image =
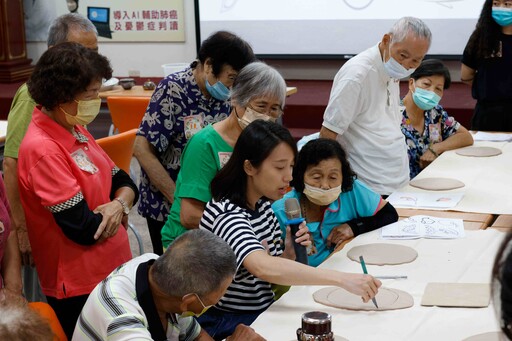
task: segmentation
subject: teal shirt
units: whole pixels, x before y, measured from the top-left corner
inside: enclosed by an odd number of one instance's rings
[[[182,226],[180,220],[181,202],[182,198],[191,198],[206,203],[211,199],[210,182],[221,168],[226,164],[234,148],[223,140],[221,136],[216,132],[212,125],[209,125],[196,134],[190,139],[185,148],[181,160],[181,168],[177,178],[174,199],[167,221],[162,229],[162,241],[165,248],[176,238],[188,230]]]
[[[329,249],[326,244],[327,238],[333,229],[337,226],[356,218],[372,216],[376,213],[381,201],[381,196],[356,179],[354,182],[352,190],[347,192],[342,192],[337,200],[330,204],[325,211],[322,222],[307,222],[308,228],[311,234],[312,246],[308,249],[309,253],[308,260],[310,265],[315,267],[322,263],[331,253],[334,249]],[[287,219],[284,208],[284,203],[287,198],[296,198],[300,200],[301,193],[293,190],[285,194],[283,198],[273,203],[272,207],[279,222],[281,229],[284,235],[286,231],[286,223]]]

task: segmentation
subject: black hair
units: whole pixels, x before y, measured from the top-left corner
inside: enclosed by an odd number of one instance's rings
[[[512,253],[509,245],[512,240],[512,233],[508,233],[501,245],[497,253],[492,272],[492,280],[493,284],[500,283],[500,292],[495,293],[497,286],[492,284],[493,297],[499,297],[500,302],[495,302],[495,307],[500,307],[498,314],[500,321],[501,329],[510,340],[512,340]]]
[[[106,79],[110,79],[112,75],[112,69],[107,58],[94,51],[74,42],[65,42],[48,49],[41,57],[37,63],[33,72],[27,84],[31,96],[35,102],[50,110],[54,109],[58,105],[72,101],[79,94],[86,91],[88,86],[94,81],[101,81],[102,78]]]
[[[230,65],[235,71],[239,71],[246,65],[256,60],[252,47],[244,40],[232,33],[225,31],[218,31],[210,36],[202,43],[198,53],[198,59],[201,64],[205,63],[207,59],[210,59],[212,67],[212,71],[215,76],[218,76],[224,65]],[[190,67],[194,68],[197,64],[197,62],[193,62]]]
[[[257,120],[250,124],[243,130],[236,143],[232,154],[228,162],[219,172],[214,178],[211,183],[211,189],[212,197],[217,201],[227,199],[239,206],[244,208],[248,208],[246,196],[247,196],[247,175],[244,169],[244,164],[245,160],[249,161],[253,167],[258,168],[262,163],[272,152],[279,144],[284,143],[291,147],[295,159],[297,155],[297,150],[295,142],[289,131],[280,125],[269,121]]]
[[[467,46],[468,51],[475,52],[477,59],[489,58],[495,55],[500,49],[500,38],[502,30],[501,26],[495,22],[495,21],[492,17],[492,8],[493,0],[486,0],[483,5],[480,16],[477,22],[476,27],[469,39]]]
[[[417,69],[412,73],[410,77],[417,81],[420,78],[428,76],[439,75],[444,77],[444,84],[443,88],[448,89],[451,84],[451,78],[450,73],[447,67],[438,59],[429,59],[423,61]]]
[[[341,185],[343,193],[352,190],[353,183],[356,175],[351,168],[345,151],[337,141],[330,139],[320,138],[318,139],[312,140],[305,144],[299,152],[296,164],[293,171],[293,179],[291,183],[295,190],[301,193],[304,191],[304,175],[308,167],[318,165],[321,161],[336,158],[341,162],[342,174],[342,183]]]

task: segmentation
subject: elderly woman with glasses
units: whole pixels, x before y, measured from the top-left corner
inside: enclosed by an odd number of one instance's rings
[[[228,118],[205,128],[195,135],[187,144],[181,160],[181,169],[177,179],[175,197],[168,219],[162,230],[162,241],[164,247],[188,229],[198,228],[206,203],[211,199],[210,182],[220,169],[226,164],[230,157],[234,146],[243,129],[253,121],[258,119],[275,121],[282,115],[286,94],[286,85],[284,79],[275,69],[261,62],[253,62],[242,69],[234,82],[231,94],[231,100],[232,110]]]

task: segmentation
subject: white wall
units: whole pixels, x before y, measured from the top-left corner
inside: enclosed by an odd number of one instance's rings
[[[189,62],[193,61],[196,57],[196,39],[195,32],[194,1],[190,0],[184,0],[185,28],[185,43],[157,43],[153,42],[149,43],[127,43],[99,42],[99,52],[109,58],[112,64],[114,71],[114,75],[124,77],[128,76],[131,70],[139,71],[141,77],[163,77],[163,70],[161,65],[166,63]],[[34,64],[40,56],[46,49],[46,43],[40,42],[30,42],[26,44],[29,58],[33,59]],[[62,0],[44,0],[47,1],[54,1],[60,4],[65,2]]]
[[[185,22],[185,43],[142,43],[138,42],[130,43],[99,42],[99,52],[110,58],[114,71],[114,75],[118,77],[126,77],[130,75],[130,70],[139,71],[141,77],[163,77],[162,64],[171,63],[190,62],[196,58],[196,39],[194,1],[190,0],[184,0]],[[341,60],[266,60],[267,63],[277,68],[285,79],[307,79],[332,80],[343,63]],[[37,43],[29,42],[27,46],[28,56],[36,62],[39,57],[46,49],[46,44],[41,42]],[[460,63],[456,61],[449,61],[445,63],[451,71],[452,80],[460,81]],[[55,1],[60,6],[65,2],[61,0],[44,0],[48,1]]]

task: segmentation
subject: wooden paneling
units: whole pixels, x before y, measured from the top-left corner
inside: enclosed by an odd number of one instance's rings
[[[0,82],[8,83],[27,80],[33,68],[30,64],[31,60],[27,58],[25,39],[25,32],[23,11],[22,0],[0,0]]]

